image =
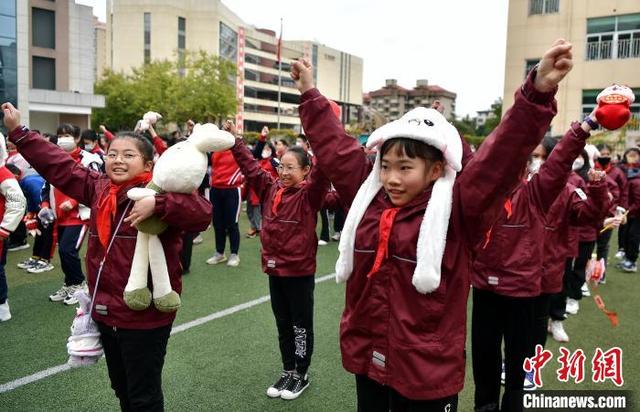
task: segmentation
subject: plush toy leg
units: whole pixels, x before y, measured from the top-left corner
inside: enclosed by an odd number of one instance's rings
[[[159,311],[166,312],[173,312],[177,311],[181,304],[180,296],[172,289],[169,276],[163,247],[158,236],[149,235],[149,261],[151,270],[153,285],[153,301],[155,306]]]
[[[151,292],[147,286],[147,282],[149,265],[149,235],[138,231],[135,251],[128,283],[125,288],[124,293],[124,300],[127,306],[133,310],[145,310],[151,305]]]

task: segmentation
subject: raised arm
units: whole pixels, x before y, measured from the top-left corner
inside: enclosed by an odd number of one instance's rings
[[[314,87],[311,66],[306,60],[296,61],[292,66],[291,75],[302,95],[299,110],[302,125],[321,170],[333,184],[345,206],[350,206],[360,186],[368,176],[372,166],[358,142],[352,137],[348,135],[335,115],[327,99]]]
[[[312,168],[308,178],[307,179],[307,184],[305,188],[309,201],[310,205],[318,210],[322,208],[327,194],[330,188],[330,184],[329,180],[317,164],[312,167]]]
[[[1,106],[4,113],[4,121],[6,128],[10,130],[9,140],[13,142],[21,154],[44,179],[55,186],[70,197],[85,205],[91,205],[95,195],[95,183],[100,177],[99,173],[89,170],[73,160],[69,154],[35,133],[20,125],[20,112],[8,102]]]
[[[262,155],[262,152],[266,144],[266,140],[269,132],[269,130],[267,126],[263,126],[263,128],[257,142],[256,143],[252,151],[252,155],[253,155],[255,159],[260,160]]]
[[[528,194],[538,209],[543,215],[547,213],[554,201],[564,188],[571,172],[571,168],[574,161],[581,153],[585,145],[591,129],[590,125],[586,121],[581,124],[574,122],[564,136],[556,146],[541,167],[539,173],[534,175],[527,186]]]
[[[262,200],[264,195],[271,185],[275,184],[275,180],[270,174],[260,167],[259,163],[245,144],[242,138],[236,137],[236,143],[231,149],[234,158],[245,178],[258,197]],[[231,133],[235,136],[237,136],[237,132],[235,126],[232,121],[228,120],[224,124],[223,128]]]
[[[580,188],[572,187],[573,190],[570,202],[569,220],[572,225],[577,226],[588,225],[596,227],[600,227],[608,211],[609,200],[606,182],[603,179],[590,181],[587,187],[587,193],[584,193]]]
[[[507,196],[517,184],[530,154],[543,137],[557,111],[554,96],[559,82],[568,73],[572,66],[571,57],[571,45],[563,40],[558,40],[545,54],[537,68],[531,71],[524,85],[516,91],[514,105],[506,112],[498,126],[483,143],[458,178],[461,208],[470,231],[475,234],[486,232],[494,221]],[[470,241],[475,243],[480,237],[471,236]]]

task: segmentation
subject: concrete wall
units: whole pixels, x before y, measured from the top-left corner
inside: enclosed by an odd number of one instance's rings
[[[640,0],[561,0],[559,13],[528,16],[528,0],[509,0],[507,48],[503,102],[503,114],[513,103],[513,95],[525,77],[525,59],[538,59],[551,45],[555,39],[562,37],[573,43],[573,70],[562,83],[557,95],[558,105],[558,114],[552,122],[552,134],[562,134],[574,120],[582,120],[582,89],[602,89],[614,82],[625,84],[631,87],[640,87],[640,59],[616,59],[587,61],[585,57],[587,36],[586,34],[587,18],[611,16],[634,13],[640,13]]]

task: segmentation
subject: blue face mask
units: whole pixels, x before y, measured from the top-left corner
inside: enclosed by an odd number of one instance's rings
[[[94,145],[92,144],[85,144],[84,146],[84,150],[89,151],[89,152],[93,150],[94,149]]]

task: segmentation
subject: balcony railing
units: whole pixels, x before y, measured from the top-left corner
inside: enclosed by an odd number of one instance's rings
[[[608,40],[591,42],[587,42],[586,60],[601,60],[617,58],[619,59],[636,58],[640,58],[640,38],[629,38],[625,39],[618,39],[616,43],[612,40]],[[614,45],[616,46],[614,51]]]
[[[592,42],[587,43],[587,47],[586,60],[597,60],[612,59],[612,43],[611,39],[606,41]]]
[[[621,59],[628,58],[636,58],[640,57],[640,38],[634,38],[630,39],[618,39],[617,57]]]

